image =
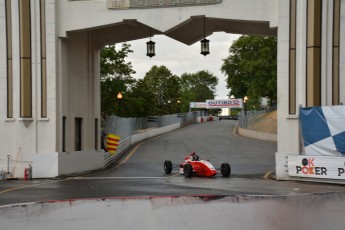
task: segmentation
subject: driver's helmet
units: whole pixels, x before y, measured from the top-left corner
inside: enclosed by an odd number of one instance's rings
[[[195,161],[199,161],[200,160],[199,156],[195,154],[194,156],[193,154],[193,160]]]

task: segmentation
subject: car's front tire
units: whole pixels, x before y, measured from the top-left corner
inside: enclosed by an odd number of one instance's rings
[[[193,173],[193,166],[190,164],[185,164],[183,168],[183,170],[185,177],[192,177]]]
[[[229,177],[231,173],[231,169],[230,164],[226,163],[222,163],[221,166],[221,173],[223,177]]]
[[[172,162],[167,160],[164,162],[164,170],[166,174],[171,174],[172,170]]]

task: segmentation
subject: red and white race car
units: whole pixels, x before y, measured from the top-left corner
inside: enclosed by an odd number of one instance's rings
[[[193,153],[185,157],[185,161],[182,163],[178,165],[173,165],[171,161],[167,160],[164,163],[164,170],[166,174],[171,174],[172,170],[177,169],[179,169],[180,174],[186,175],[184,176],[187,177],[191,177],[195,175],[199,176],[212,177],[216,175],[219,170],[223,177],[229,177],[231,173],[231,169],[230,164],[226,163],[222,163],[220,169],[216,169],[208,160],[200,160],[199,156],[194,152]]]

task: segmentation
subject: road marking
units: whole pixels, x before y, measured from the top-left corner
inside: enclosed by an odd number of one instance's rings
[[[165,177],[80,177],[68,178],[60,180],[56,180],[47,182],[30,185],[21,186],[8,189],[1,191],[0,190],[0,194],[13,191],[32,187],[36,187],[42,185],[56,183],[67,180],[74,179],[85,179],[113,179],[158,179],[171,178],[176,176],[179,174],[176,174],[171,176]],[[118,164],[115,168],[117,168],[130,159],[131,157],[139,147],[143,144],[147,142],[158,138],[168,134],[169,132],[154,137],[141,142],[129,153],[125,159]],[[88,174],[89,175],[94,175],[99,174],[104,172],[102,171],[103,172],[99,172]],[[182,128],[181,128],[179,129],[184,129]]]
[[[175,131],[177,130],[173,130],[173,131],[165,133],[159,135],[143,141],[137,144],[133,150],[126,156],[126,158],[117,165],[116,164],[115,169],[119,167],[130,159],[135,152],[139,147],[147,142],[151,141],[166,135],[174,131]],[[176,129],[179,130],[184,128],[179,128],[181,129]]]
[[[273,170],[266,172],[263,178],[267,180],[269,179],[269,177],[273,174],[274,170]]]
[[[171,177],[172,176],[169,176],[165,177],[75,177],[70,179],[81,180],[96,180],[113,179],[166,179]]]
[[[3,194],[4,193],[13,191],[27,188],[40,186],[42,185],[55,183],[68,180],[71,178],[65,178],[67,179],[57,180],[46,182],[35,184],[28,185],[16,187],[9,189],[5,189],[7,190],[0,191],[0,194]]]

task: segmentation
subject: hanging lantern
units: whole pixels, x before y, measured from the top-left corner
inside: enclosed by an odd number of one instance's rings
[[[205,56],[209,54],[210,53],[209,50],[209,41],[210,40],[206,39],[206,19],[204,16],[204,39],[200,41],[201,43],[201,54]]]
[[[150,57],[150,58],[154,56],[155,56],[155,42],[151,41],[151,38],[150,41],[146,43],[147,45],[147,53],[146,55]]]
[[[201,45],[201,54],[205,56],[209,54],[210,53],[209,50],[209,40],[205,38],[204,39],[200,41]]]
[[[154,56],[155,56],[155,42],[151,41],[152,33],[151,27],[149,30],[150,41],[146,43],[147,45],[147,53],[146,55],[150,57],[150,58]]]

